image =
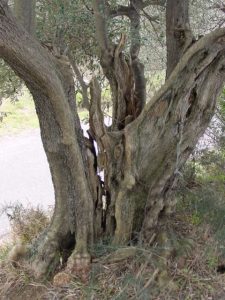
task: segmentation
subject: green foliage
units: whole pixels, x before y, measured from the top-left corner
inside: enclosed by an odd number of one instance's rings
[[[3,103],[0,107],[0,115],[3,114],[3,116],[0,120],[0,136],[19,133],[24,130],[39,128],[39,124],[35,109],[34,103],[30,94],[24,87],[21,90],[21,95],[18,96],[18,100],[14,101],[10,101],[10,99],[3,100]],[[78,111],[80,118],[81,122],[86,122],[89,116],[88,111],[78,107]],[[78,95],[77,100],[79,104],[82,99],[82,96],[79,92]]]
[[[62,54],[67,54],[65,50],[69,50],[72,58],[84,71],[89,77],[94,71],[94,74],[102,74],[99,62],[99,46],[97,45],[95,27],[91,0],[84,1],[82,0],[36,0],[36,36],[46,47],[50,47],[52,52],[53,47]],[[166,61],[166,48],[165,7],[154,5],[145,8],[141,13],[141,26],[140,31],[141,45],[140,58],[145,66],[146,78],[153,77],[160,72],[165,71]],[[190,10],[192,27],[197,35],[207,32],[219,24],[224,19],[219,10],[208,9],[213,5],[211,0],[205,1],[190,1]],[[16,96],[21,87],[21,82],[15,74],[1,61],[0,64],[0,96],[5,98]],[[127,37],[125,52],[129,51],[131,40],[130,22],[128,17],[121,16],[114,18],[106,18],[108,34],[113,43],[117,43],[120,37],[121,33],[126,33]],[[119,5],[129,5],[129,1],[121,1],[111,0],[109,3],[112,9],[117,9]],[[149,88],[149,97],[158,88],[158,85]]]
[[[204,151],[195,163],[189,162],[185,168],[184,172],[184,176],[181,180],[180,189],[178,195],[180,199],[179,208],[185,210],[190,216],[190,222],[194,225],[198,226],[202,224],[209,224],[212,230],[214,236],[220,243],[225,255],[225,252],[225,199],[225,172],[224,174],[225,156],[222,148],[220,151],[214,150],[208,151]],[[199,167],[194,168],[195,164]],[[193,174],[193,167],[195,172]],[[191,174],[190,170],[192,170]]]
[[[79,92],[77,93],[76,94],[76,99],[77,107],[82,107],[82,102],[83,98],[81,93]]]
[[[0,106],[1,104],[1,99],[10,97],[12,101],[17,99],[18,92],[19,93],[22,86],[22,82],[21,81],[11,69],[11,68],[6,65],[3,60],[0,60]]]
[[[84,65],[88,64],[90,68],[94,62],[93,58],[96,54],[96,41],[94,31],[94,22],[93,15],[91,11],[91,1],[85,1],[63,0],[51,0],[49,1],[39,0],[37,6],[37,37],[45,43],[53,43],[60,48],[62,53],[68,45],[70,50],[76,57],[76,63]]]
[[[219,252],[218,251],[217,247],[211,248],[213,247],[208,247],[205,252],[205,257],[207,264],[208,265],[210,269],[215,270],[217,267],[219,263],[219,259],[217,253],[215,252]]]
[[[198,211],[195,211],[191,216],[190,220],[193,225],[200,225],[202,221],[201,215],[200,215]]]

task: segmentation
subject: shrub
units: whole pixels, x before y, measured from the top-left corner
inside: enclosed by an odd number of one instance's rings
[[[17,205],[9,206],[5,207],[3,210],[7,215],[9,219],[11,225],[12,231],[12,236],[14,240],[19,239],[23,243],[27,244],[33,239],[39,235],[39,233],[43,231],[49,224],[50,220],[50,216],[39,207],[34,208],[30,207],[25,208],[22,204],[15,204]]]

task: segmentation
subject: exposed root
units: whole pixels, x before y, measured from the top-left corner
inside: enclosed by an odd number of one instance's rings
[[[78,252],[75,250],[68,260],[67,265],[66,272],[74,276],[78,277],[81,281],[85,283],[88,282],[91,268],[91,257],[89,253],[85,251],[86,252]]]
[[[47,278],[52,274],[53,274],[59,265],[60,263],[60,256],[61,258],[59,245],[57,239],[51,238],[51,240],[47,234],[41,242],[40,239],[38,244],[35,243],[32,247],[31,247],[29,255],[30,256],[29,260],[31,269],[35,278],[39,280],[42,279]]]
[[[128,247],[126,248],[121,248],[117,250],[108,256],[102,259],[103,262],[106,263],[116,263],[120,262],[124,260],[126,260],[133,257],[137,254],[138,249],[135,247]]]

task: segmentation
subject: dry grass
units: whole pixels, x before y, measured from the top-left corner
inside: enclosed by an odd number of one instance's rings
[[[23,243],[29,243],[35,238],[49,225],[50,219],[50,213],[48,214],[39,207],[34,208],[32,207],[25,207],[21,203],[11,206],[7,206],[3,208],[1,213],[6,213],[10,221],[12,232],[12,240],[19,240]]]
[[[167,225],[168,232],[174,232],[170,237],[169,244],[166,244],[165,249],[160,248],[157,244],[151,248],[137,247],[129,252],[124,248],[108,249],[103,245],[98,246],[93,251],[93,259],[89,282],[85,284],[81,282],[76,278],[67,286],[60,288],[56,287],[50,282],[41,283],[35,282],[25,265],[15,268],[5,262],[5,257],[9,247],[7,245],[0,248],[0,257],[2,264],[0,271],[0,299],[24,299],[22,300],[31,299],[74,299],[109,300],[107,299],[120,300],[133,299],[146,300],[150,299],[157,300],[192,300],[198,300],[225,299],[225,292],[224,285],[225,275],[218,274],[216,271],[217,265],[223,262],[220,257],[220,252],[219,245],[215,242],[208,226],[198,226],[194,225],[189,222],[189,217],[185,215],[176,215]],[[170,244],[170,249],[165,258],[164,254]]]

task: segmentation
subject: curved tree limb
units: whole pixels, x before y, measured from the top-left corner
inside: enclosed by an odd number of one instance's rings
[[[69,232],[75,232],[76,244],[76,249],[70,261],[70,266],[73,270],[73,263],[82,263],[82,258],[85,264],[90,257],[87,251],[88,243],[92,242],[93,232],[93,203],[86,174],[85,159],[85,152],[79,119],[74,101],[74,86],[73,77],[69,62],[64,57],[57,59],[53,56],[44,48],[18,24],[8,7],[6,1],[0,0],[0,56],[8,63],[21,79],[23,79],[33,96],[37,113],[40,121],[41,134],[44,147],[49,163],[55,190],[56,205],[51,225],[38,249],[34,250],[38,252],[34,259],[34,263],[36,275],[40,276],[48,272],[57,257],[57,253],[61,244]],[[75,223],[75,229],[72,223],[72,219],[67,214],[74,210],[75,214],[73,216]]]
[[[129,6],[122,5],[118,5],[116,8],[112,9],[111,9],[109,5],[108,6],[109,15],[112,17],[125,16],[130,17],[132,13],[133,7],[131,6],[135,6],[137,10],[142,10],[147,7],[149,6],[153,6],[157,5],[160,6],[164,6],[166,2],[165,0],[150,0],[148,1],[136,0],[131,2]],[[153,18],[154,21],[155,19],[155,17],[151,17]],[[148,18],[150,17],[149,15]]]
[[[128,59],[122,51],[125,44],[124,34],[117,45],[113,45],[113,43],[108,40],[107,33],[107,29],[104,12],[108,12],[108,16],[114,17],[116,13],[111,11],[107,1],[93,0],[93,4],[95,17],[96,29],[97,38],[99,42],[101,50],[101,64],[106,77],[109,81],[111,88],[113,104],[113,120],[112,129],[121,129],[138,116],[143,108],[145,103],[146,94],[144,71],[144,67],[140,62],[138,57],[141,45],[140,28],[140,10],[138,5],[140,5],[139,1],[132,0],[129,7],[121,6],[120,7],[130,20],[131,43],[130,50],[130,56]],[[101,9],[102,6],[106,8]]]
[[[146,113],[157,101],[174,83],[176,79],[179,75],[177,74],[182,73],[182,72],[188,65],[192,57],[202,50],[217,42],[217,41],[223,45],[225,41],[225,28],[221,28],[223,29],[217,29],[203,37],[189,48],[182,58],[178,63],[169,77],[165,83],[161,88],[149,102],[144,109],[144,113]],[[201,72],[203,68],[204,67],[201,67]]]

